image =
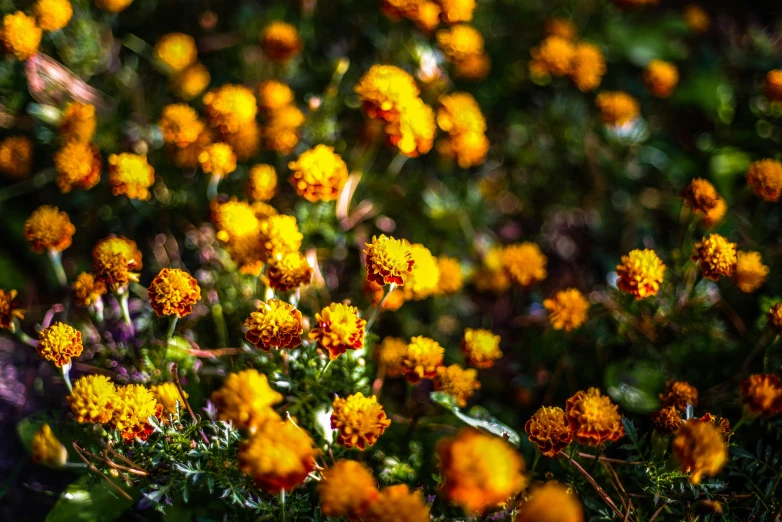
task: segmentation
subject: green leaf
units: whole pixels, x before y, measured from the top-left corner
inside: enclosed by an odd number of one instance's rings
[[[517,447],[521,444],[521,438],[517,432],[498,420],[486,409],[478,406],[471,408],[468,414],[463,413],[457,405],[455,398],[443,392],[433,392],[430,396],[432,401],[448,409],[458,418],[467,424],[478,429],[506,439],[510,443]]]
[[[658,365],[643,361],[635,361],[627,359],[611,364],[607,369],[605,375],[605,387],[609,395],[625,409],[634,413],[645,414],[650,413],[659,408],[659,401],[658,394],[664,387],[665,379]]]
[[[46,518],[46,522],[112,522],[135,503],[135,500],[129,500],[120,494],[102,479],[95,483],[95,479],[88,475],[84,475],[69,485],[62,494]],[[140,494],[138,488],[129,489],[122,484],[117,484],[134,499]]]

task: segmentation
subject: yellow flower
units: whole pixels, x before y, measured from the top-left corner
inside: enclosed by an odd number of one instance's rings
[[[338,518],[344,516],[351,522],[360,520],[369,507],[379,496],[375,480],[370,470],[362,463],[352,460],[340,459],[330,468],[323,471],[322,478],[317,487],[321,510],[328,517]]]
[[[252,477],[259,489],[270,494],[276,494],[282,491],[291,491],[303,482],[316,466],[315,458],[320,451],[313,447],[313,443],[309,435],[290,420],[284,422],[278,419],[272,419],[261,424],[255,434],[240,446],[238,456],[239,466],[242,472]]]
[[[376,349],[376,358],[379,363],[385,370],[385,374],[389,377],[398,377],[404,375],[403,359],[407,351],[407,344],[403,339],[392,337],[385,337]]]
[[[604,91],[597,95],[596,100],[596,104],[600,112],[603,122],[609,125],[620,127],[633,121],[640,115],[640,107],[636,99],[625,92],[619,91]]]
[[[267,377],[253,368],[236,373],[232,373],[228,375],[221,388],[213,393],[211,398],[217,407],[219,418],[223,420],[230,421],[239,429],[244,429],[254,432],[262,425],[270,420],[279,420],[278,414],[274,411],[273,406],[282,402],[283,396],[269,386]]]
[[[264,145],[266,149],[279,152],[286,155],[292,153],[298,143],[300,135],[300,128],[303,124],[305,120],[304,114],[295,105],[289,105],[278,110],[272,113],[266,124],[262,132],[264,141]]]
[[[213,134],[211,130],[206,128],[198,136],[195,142],[189,144],[182,148],[168,146],[168,150],[171,156],[173,163],[178,167],[192,169],[199,166],[198,157],[205,147],[212,143],[213,138]]]
[[[473,369],[463,369],[457,363],[447,367],[441,366],[438,368],[434,379],[434,384],[435,390],[442,391],[455,398],[458,406],[465,407],[469,398],[474,394],[475,390],[480,389],[481,385],[477,378],[477,370]]]
[[[771,307],[767,315],[767,320],[770,325],[775,329],[777,333],[782,333],[782,303],[777,303]]]
[[[364,245],[368,248],[364,251],[366,258],[367,280],[382,285],[394,283],[398,285],[403,285],[408,277],[415,263],[412,256],[411,245],[405,241],[382,235],[379,237],[373,236],[372,242]]]
[[[420,244],[411,244],[410,249],[413,262],[412,269],[404,284],[403,288],[405,300],[422,300],[432,295],[436,292],[439,281],[439,269],[437,260],[426,247]]]
[[[66,213],[61,211],[56,207],[45,205],[36,209],[26,221],[24,231],[26,239],[30,242],[32,250],[38,253],[46,251],[55,252],[60,252],[71,246],[72,237],[76,230]]]
[[[464,332],[464,336],[461,345],[461,349],[469,365],[484,369],[492,367],[496,360],[500,359],[503,355],[500,349],[501,338],[489,330],[466,328]]]
[[[589,307],[589,303],[582,293],[576,289],[571,288],[566,290],[557,292],[554,297],[544,300],[543,305],[549,313],[549,320],[555,330],[562,330],[571,331],[581,326],[587,319],[587,314]]]
[[[502,253],[502,263],[514,282],[525,288],[529,287],[545,279],[547,276],[546,266],[547,262],[547,258],[541,251],[537,244],[530,242],[526,242],[519,244],[514,244],[506,246]]]
[[[258,123],[254,120],[242,125],[241,125],[237,131],[232,133],[220,133],[221,140],[232,148],[238,160],[244,162],[257,155],[260,149],[261,139],[261,129]]]
[[[482,54],[484,50],[484,39],[480,32],[471,26],[464,24],[459,24],[450,28],[438,31],[436,36],[438,44],[449,61],[458,63],[474,55]]]
[[[736,267],[737,261],[737,255],[736,244],[730,242],[724,237],[718,234],[711,234],[707,237],[703,237],[701,241],[695,244],[695,249],[692,258],[699,262],[702,272],[704,278],[708,278],[716,281],[721,276],[732,277]]]
[[[231,200],[223,203],[213,203],[211,219],[218,231],[217,236],[220,240],[226,242],[235,238],[239,238],[251,235],[256,235],[260,225],[260,221],[256,215],[251,205],[243,201]]]
[[[398,119],[402,107],[406,107],[410,100],[418,98],[419,90],[412,76],[400,68],[390,65],[373,65],[368,72],[361,77],[354,89],[362,103],[363,108],[369,117],[375,119],[381,119],[389,122]]]
[[[88,190],[96,185],[100,179],[102,164],[101,157],[98,149],[93,143],[69,142],[54,154],[54,162],[57,173],[56,182],[62,193],[69,193],[73,188]]]
[[[770,270],[767,266],[762,263],[762,259],[760,253],[751,251],[749,252],[738,251],[736,267],[734,274],[734,279],[737,285],[742,292],[749,293],[753,292],[763,285]]]
[[[727,205],[724,199],[718,196],[715,207],[701,216],[701,223],[706,227],[710,228],[721,222],[727,212]]]
[[[742,400],[751,414],[761,415],[767,418],[782,413],[782,381],[775,374],[755,374],[743,381],[740,385]]]
[[[8,290],[0,289],[0,329],[4,329],[13,332],[15,331],[14,319],[24,319],[25,311],[19,307],[16,290]]]
[[[261,222],[259,230],[260,241],[265,260],[271,257],[278,257],[286,252],[299,250],[304,236],[299,231],[295,216],[286,215],[274,215]]]
[[[475,272],[473,276],[473,282],[478,290],[482,292],[487,292],[502,293],[511,287],[511,281],[509,275],[505,270],[502,263],[502,257],[503,247],[496,246],[491,248],[484,257],[482,267]]]
[[[441,10],[440,16],[443,22],[449,24],[453,24],[461,22],[468,22],[472,21],[476,4],[475,0],[437,0]]]
[[[694,4],[688,4],[683,11],[683,15],[685,22],[691,30],[700,33],[704,33],[709,29],[710,23],[710,17],[701,6]]]
[[[76,381],[71,392],[67,399],[77,421],[81,423],[102,424],[109,422],[114,412],[120,405],[120,400],[115,386],[108,377],[101,375],[87,375]]]
[[[244,85],[227,84],[208,92],[203,96],[203,101],[208,120],[212,126],[217,127],[223,132],[235,132],[243,125],[253,121],[257,113],[256,99],[252,91]]]
[[[674,455],[684,473],[690,473],[689,482],[695,485],[699,484],[703,476],[717,476],[728,461],[728,450],[721,433],[710,423],[692,419],[680,425],[678,433],[672,444]]]
[[[715,188],[709,181],[702,178],[694,178],[684,190],[681,195],[688,206],[697,214],[706,214],[715,208],[718,204],[720,197]]]
[[[177,104],[171,104],[164,107],[159,121],[159,125],[165,142],[177,146],[175,147],[183,148],[197,141],[199,137],[204,130],[204,125],[199,118],[197,112],[187,104],[179,103]]]
[[[770,202],[777,202],[782,194],[782,163],[775,160],[765,159],[750,164],[747,174],[747,182],[753,189],[756,195]]]
[[[557,36],[549,36],[543,40],[539,46],[532,48],[530,52],[532,59],[530,67],[537,71],[543,71],[554,76],[565,76],[571,72],[573,62],[576,52],[575,45],[568,39]]]
[[[634,295],[637,300],[656,295],[663,281],[666,267],[654,251],[649,249],[640,250],[636,249],[621,258],[621,264],[617,265],[616,270],[618,277],[617,286],[623,291]]]
[[[381,0],[381,9],[385,15],[394,21],[398,21],[403,18],[407,18],[414,22],[422,31],[431,32],[436,28],[440,21],[441,9],[439,4],[429,0]]]
[[[356,447],[362,450],[369,446],[373,446],[379,437],[391,423],[375,396],[366,397],[360,392],[344,398],[337,397],[333,403],[333,411],[331,417],[331,428],[338,431],[338,442],[348,448]]]
[[[155,395],[157,402],[163,406],[163,412],[167,415],[175,415],[177,412],[177,403],[182,403],[182,398],[176,385],[172,382],[168,382],[162,384],[150,387],[150,391]],[[184,397],[187,398],[189,397],[188,393],[183,390]]]
[[[274,167],[267,164],[256,164],[250,169],[248,178],[247,189],[247,193],[251,200],[258,201],[268,201],[273,198],[277,190],[277,175]]]
[[[286,292],[308,284],[312,281],[313,270],[308,263],[306,257],[298,251],[293,251],[282,254],[281,256],[269,259],[266,274],[269,280],[269,285],[276,290],[282,292]]]
[[[644,71],[643,76],[647,89],[653,94],[660,98],[666,98],[671,95],[679,80],[679,73],[677,67],[672,63],[655,59],[650,61]]]
[[[720,433],[726,441],[732,436],[730,423],[728,419],[723,417],[718,417],[712,414],[707,412],[698,420],[712,424]]]
[[[409,382],[414,383],[422,379],[431,379],[437,374],[437,368],[442,365],[444,354],[444,350],[441,345],[432,339],[421,336],[417,336],[412,338],[402,359],[402,365],[404,369],[405,376]]]
[[[398,148],[401,153],[409,157],[415,157],[429,152],[432,148],[436,131],[434,110],[422,101],[417,98],[410,101],[408,105],[401,113],[398,119],[387,124],[385,129],[390,143]]]
[[[456,294],[462,290],[464,282],[464,274],[462,270],[461,265],[458,259],[446,256],[437,257],[439,273],[438,286],[435,292],[439,295]]]
[[[364,522],[430,522],[429,510],[420,491],[411,492],[405,483],[384,488],[378,497],[369,507],[364,517]]]
[[[260,36],[261,46],[270,60],[274,62],[283,62],[287,61],[301,52],[303,45],[298,31],[293,25],[279,21],[274,21],[265,27]]]
[[[437,122],[439,127],[452,136],[460,134],[472,132],[482,134],[486,131],[487,126],[479,105],[473,96],[469,93],[457,92],[449,95],[441,96],[439,100],[440,106],[437,115]]]
[[[660,410],[651,415],[651,419],[657,431],[663,434],[669,435],[674,434],[677,432],[683,421],[680,410],[675,406],[663,406]]]
[[[687,410],[687,405],[690,404],[694,407],[698,405],[698,390],[686,381],[679,381],[669,380],[666,384],[665,390],[659,397],[664,406],[674,406],[683,412]]]
[[[53,467],[61,467],[65,465],[67,461],[67,450],[56,437],[48,424],[44,423],[42,426],[34,435],[31,442],[31,450],[33,462]]]
[[[62,113],[62,117],[59,128],[60,134],[65,141],[77,141],[85,143],[91,142],[95,134],[97,122],[96,119],[96,111],[94,105],[75,101],[67,104]]]
[[[444,439],[437,444],[438,466],[444,480],[441,491],[447,500],[462,507],[470,515],[481,515],[487,511],[503,503],[520,492],[527,484],[524,459],[502,438],[484,434],[472,428],[463,428],[456,436]]]
[[[82,337],[81,332],[66,324],[61,322],[57,322],[39,332],[39,339],[36,349],[39,357],[52,362],[59,368],[71,364],[71,358],[78,357],[83,352]]]
[[[591,91],[597,88],[601,83],[606,71],[605,59],[600,48],[593,44],[586,42],[579,42],[576,46],[570,73],[571,78],[581,92],[586,92]]]
[[[558,483],[551,481],[535,489],[529,499],[521,505],[513,522],[584,522],[583,508],[577,497],[564,486]]]
[[[95,0],[95,5],[99,8],[112,13],[117,13],[122,11],[129,7],[133,0]]]
[[[573,438],[564,412],[561,408],[543,406],[525,423],[525,431],[528,435],[530,441],[537,445],[543,455],[549,457],[554,457],[567,447]]]
[[[190,314],[194,305],[200,301],[201,295],[196,279],[189,274],[179,269],[163,268],[150,284],[148,288],[148,296],[150,304],[158,316],[176,315],[180,318]]]
[[[292,90],[288,85],[277,80],[268,80],[261,83],[258,87],[258,104],[261,109],[268,113],[273,112],[294,103],[294,94]]]
[[[350,349],[354,350],[362,348],[365,331],[366,321],[360,318],[358,308],[341,303],[333,303],[314,316],[317,326],[312,329],[309,335],[310,339],[316,341],[320,349],[327,351],[331,360],[335,359],[341,354]]]
[[[347,181],[348,175],[347,167],[341,156],[335,153],[333,148],[325,145],[320,144],[304,152],[294,161],[289,162],[288,166],[291,171],[289,181],[299,195],[312,203],[320,201],[332,201],[336,199],[340,191]]]
[[[565,413],[574,439],[580,444],[597,446],[607,441],[615,442],[625,435],[624,429],[621,420],[621,416],[618,412],[618,406],[612,403],[609,397],[601,395],[597,388],[589,388],[586,392],[582,390],[567,400]]]
[[[3,45],[8,52],[12,54],[19,60],[24,60],[37,53],[42,35],[41,28],[38,27],[34,18],[27,15],[20,11],[17,11],[12,14],[7,14],[3,17],[1,34]]]
[[[108,159],[109,169],[109,180],[112,186],[112,194],[117,195],[125,194],[128,198],[146,200],[150,198],[149,188],[155,183],[155,170],[147,161],[147,157],[129,153],[111,154]]]
[[[163,36],[156,44],[154,48],[154,56],[158,60],[174,73],[178,73],[195,63],[198,55],[195,40],[191,36],[181,33],[170,33]]]
[[[33,10],[37,19],[38,26],[44,31],[56,31],[66,26],[71,19],[73,13],[73,9],[69,0],[38,0],[34,6]]]
[[[96,281],[93,275],[82,271],[77,277],[72,286],[74,297],[77,304],[83,307],[87,307],[97,302],[106,292],[106,285],[100,281]]]
[[[437,146],[438,152],[445,157],[451,158],[455,158],[460,168],[466,169],[472,167],[481,165],[485,160],[490,144],[489,140],[483,133],[475,132],[463,132],[438,141]]]
[[[198,160],[203,171],[215,177],[222,178],[236,170],[236,163],[237,159],[230,145],[220,142],[208,145],[198,154]]]
[[[454,76],[460,78],[471,81],[480,81],[486,78],[491,69],[491,60],[486,52],[482,53],[469,55],[462,60],[454,63]]]
[[[96,280],[103,283],[112,291],[127,285],[129,281],[138,282],[139,275],[136,271],[142,268],[142,256],[135,242],[124,237],[116,237],[112,236],[98,242],[92,252],[94,274]]]
[[[154,430],[148,419],[155,416],[158,420],[162,417],[163,406],[157,402],[154,394],[148,389],[142,385],[136,384],[129,384],[117,389],[117,394],[119,398],[118,405],[115,409],[109,424],[111,428],[119,431],[122,438],[127,442],[131,442],[137,439],[145,441]]]
[[[268,352],[271,348],[284,349],[296,348],[301,342],[301,335],[303,329],[301,312],[292,305],[277,299],[272,299],[261,303],[257,311],[252,312],[244,324],[248,329],[245,335],[246,339],[260,349]]]
[[[548,36],[557,36],[574,42],[578,37],[578,32],[573,22],[569,19],[558,17],[554,17],[546,20],[544,26],[545,34]]]
[[[33,146],[31,140],[24,136],[11,136],[0,141],[0,171],[12,178],[19,179],[26,178],[30,173],[32,165]]]
[[[211,81],[211,77],[207,67],[200,63],[196,63],[191,65],[179,73],[171,77],[170,85],[172,90],[177,96],[186,101],[190,101],[200,95],[209,85]]]

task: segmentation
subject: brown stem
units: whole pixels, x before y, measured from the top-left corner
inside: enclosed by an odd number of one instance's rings
[[[622,518],[624,516],[610,497],[600,486],[590,474],[575,460],[568,460],[587,480],[606,503],[615,513],[618,517]]]
[[[80,457],[91,470],[101,476],[107,482],[119,493],[128,500],[133,501],[132,497],[120,487],[111,480],[90,461],[82,454],[82,450],[75,441],[72,444],[74,449]]]
[[[183,390],[181,384],[178,374],[178,367],[176,363],[171,363],[170,369],[175,385],[176,386],[183,404],[184,404],[189,414],[195,423],[198,423],[198,419],[193,411],[186,398]],[[209,444],[209,439],[202,430],[198,430],[202,438],[207,445]]]
[[[588,453],[578,452],[577,455],[581,457],[586,458],[597,459],[604,462],[608,462],[617,464],[634,465],[641,465],[645,463],[639,461],[633,461],[629,462],[623,460],[600,456],[593,455]]]

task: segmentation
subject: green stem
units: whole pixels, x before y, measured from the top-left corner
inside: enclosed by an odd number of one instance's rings
[[[396,283],[391,283],[388,288],[388,291],[384,294],[382,298],[375,308],[371,317],[367,322],[365,329],[365,337],[370,331],[373,324],[378,316],[383,304],[387,298],[396,288]]]
[[[745,411],[744,413],[740,419],[733,427],[729,435],[730,436],[732,436],[736,432],[738,428],[748,420],[748,416]]]
[[[61,370],[62,370],[63,379],[70,394],[73,390],[71,381],[69,376],[69,372],[73,363],[69,362],[68,364],[62,366]]]
[[[52,168],[40,172],[25,180],[10,186],[0,191],[0,202],[6,201],[11,199],[37,190],[55,179],[56,175],[56,170]]]
[[[219,347],[224,347],[228,346],[228,332],[221,304],[218,301],[211,306],[212,317],[216,327],[217,327],[217,331]]]
[[[167,342],[171,340],[175,331],[179,317],[177,314],[173,314],[170,319],[170,322],[168,330],[166,337]]]
[[[52,265],[57,280],[59,285],[63,288],[67,287],[67,277],[62,264],[62,257],[61,252],[52,250],[48,250],[48,256]]]
[[[282,522],[285,522],[286,516],[285,509],[286,493],[284,489],[282,489],[281,492],[281,516]]]
[[[212,175],[209,182],[207,189],[207,197],[210,202],[216,199],[218,194],[218,187],[221,180],[219,176]]]
[[[133,324],[130,317],[128,302],[129,296],[129,292],[126,286],[124,289],[120,290],[121,293],[119,297],[120,304],[123,318],[126,323],[131,329],[133,332]]]
[[[323,378],[333,362],[333,359],[330,359],[329,361],[323,369],[318,379],[318,382],[322,381]]]
[[[36,348],[39,342],[22,331],[21,326],[18,319],[14,318],[13,323],[13,329],[12,331],[20,341],[34,348]]]

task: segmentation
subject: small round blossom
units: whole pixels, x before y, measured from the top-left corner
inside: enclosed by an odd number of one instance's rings
[[[407,351],[407,343],[402,339],[394,337],[385,337],[376,349],[376,358],[379,363],[385,370],[385,374],[389,377],[398,377],[404,375],[403,359]]]
[[[525,288],[529,287],[545,279],[547,276],[546,266],[547,262],[547,258],[541,251],[537,244],[529,242],[509,245],[504,248],[502,254],[502,263],[514,282]]]
[[[640,113],[640,108],[638,102],[635,98],[624,92],[620,91],[606,91],[599,94],[596,98],[596,104],[600,112],[603,122],[609,125],[620,127],[636,119]]]
[[[338,518],[344,516],[351,522],[360,520],[369,507],[379,496],[375,480],[370,470],[362,463],[352,460],[340,459],[332,467],[323,471],[322,478],[317,487],[321,510],[328,517]]]
[[[335,153],[333,147],[320,144],[315,147],[304,152],[295,161],[291,161],[288,166],[291,171],[290,182],[300,196],[313,203],[320,201],[331,201],[336,199],[340,191],[347,181],[348,175],[347,167],[341,156]]]
[[[167,415],[175,415],[177,412],[177,403],[182,403],[182,398],[176,385],[172,382],[168,382],[162,384],[150,387],[150,391],[154,394],[158,403],[163,406],[163,413]],[[184,399],[189,396],[183,389]]]
[[[455,398],[458,406],[465,407],[469,398],[473,395],[476,390],[480,389],[481,385],[477,378],[477,370],[473,369],[462,369],[457,363],[447,367],[441,366],[437,368],[437,372],[434,378],[434,384],[435,390],[441,391]]]
[[[464,274],[462,270],[461,265],[458,259],[446,256],[440,256],[437,258],[439,273],[438,286],[435,292],[439,295],[443,295],[456,294],[462,290],[464,283]]]
[[[782,333],[782,303],[777,303],[772,306],[767,314],[767,320],[771,327],[778,333]]]
[[[134,0],[95,0],[96,7],[111,13],[118,13],[128,8],[133,1]]]
[[[617,405],[613,404],[608,396],[603,396],[597,388],[590,388],[586,391],[580,391],[566,401],[566,416],[574,439],[580,444],[596,446],[607,441],[615,442],[625,435]]]
[[[287,292],[310,283],[312,279],[313,270],[308,263],[306,257],[298,251],[293,251],[285,253],[278,257],[269,259],[266,274],[269,280],[269,285],[276,290],[282,292]]]
[[[421,100],[416,98],[410,101],[405,109],[401,113],[399,118],[387,124],[385,130],[390,143],[398,148],[403,155],[410,157],[417,157],[430,151],[433,145],[436,132],[435,116],[432,108]]]
[[[170,33],[163,36],[156,44],[154,48],[154,56],[158,60],[174,73],[180,72],[197,61],[197,50],[194,38],[186,34],[180,33]]]
[[[214,392],[211,398],[217,408],[219,419],[230,421],[238,428],[253,432],[269,420],[278,420],[280,416],[274,411],[273,406],[282,402],[283,396],[269,386],[267,377],[253,368],[236,373],[231,373],[225,380],[221,388]]]
[[[75,101],[67,104],[63,110],[59,128],[60,136],[66,141],[77,141],[85,143],[91,142],[95,134],[97,123],[95,105]]]
[[[15,330],[14,320],[16,319],[20,320],[24,318],[25,311],[19,307],[16,290],[10,290],[0,289],[0,328],[14,332]]]
[[[271,61],[278,62],[284,62],[289,60],[301,52],[303,45],[298,31],[293,25],[279,21],[275,21],[266,26],[261,33],[260,38],[261,45],[264,51]]]
[[[444,23],[449,24],[472,21],[476,4],[476,0],[437,0],[441,10],[440,17]]]
[[[177,74],[172,76],[170,82],[171,90],[180,98],[186,101],[194,99],[204,92],[211,82],[211,76],[206,66],[200,63],[195,63]]]
[[[39,27],[44,31],[56,31],[66,26],[71,19],[73,14],[73,9],[69,0],[38,0],[33,8],[37,21]]]
[[[364,110],[371,119],[382,119],[390,122],[399,118],[401,108],[406,106],[410,100],[418,98],[419,90],[412,76],[400,68],[390,65],[373,65],[368,72],[361,77],[354,90],[361,101]]]
[[[360,392],[344,398],[337,397],[333,403],[333,411],[331,417],[331,428],[338,431],[338,442],[348,448],[356,447],[362,450],[369,446],[373,446],[379,437],[391,423],[375,396],[366,397]]]
[[[679,73],[677,67],[672,63],[661,60],[654,59],[649,62],[643,73],[644,81],[648,90],[657,97],[664,98],[670,97],[679,81]]]
[[[742,292],[749,293],[753,292],[763,285],[770,271],[768,266],[763,264],[760,253],[752,251],[748,252],[738,251],[737,256],[737,261],[734,276],[735,283]]]
[[[37,53],[42,35],[42,30],[36,23],[35,19],[20,11],[17,11],[12,14],[6,14],[3,18],[0,34],[4,48],[19,60],[24,60]]]
[[[557,292],[554,297],[543,301],[543,305],[549,313],[549,320],[555,330],[562,330],[571,331],[580,327],[586,320],[589,307],[589,303],[582,293],[576,289],[571,288],[566,290]]]
[[[59,368],[71,364],[71,358],[78,357],[83,352],[82,337],[81,332],[66,324],[61,322],[57,322],[39,332],[39,339],[36,349],[39,357],[52,362]]]
[[[110,237],[100,241],[94,248],[92,253],[94,274],[96,280],[103,283],[112,291],[127,285],[129,281],[138,282],[138,272],[142,267],[142,256],[135,242],[124,237]]]
[[[469,365],[484,369],[492,367],[496,361],[502,357],[502,352],[500,348],[501,337],[488,330],[467,328],[464,332],[464,336],[461,345],[461,349]]]
[[[685,203],[697,214],[706,214],[715,208],[718,204],[720,197],[712,183],[702,178],[694,178],[684,190],[681,195]]]
[[[537,445],[543,455],[549,457],[554,457],[567,447],[571,441],[572,437],[564,411],[560,408],[543,406],[525,423],[525,431],[528,435],[530,441]]]
[[[80,306],[87,307],[97,302],[107,291],[106,286],[103,282],[97,281],[91,273],[82,272],[77,277],[72,286],[75,301]]]
[[[764,159],[750,164],[747,174],[747,181],[757,196],[762,197],[765,201],[775,202],[779,200],[782,193],[782,163],[771,159]]]
[[[698,33],[704,33],[709,29],[711,21],[709,15],[700,5],[690,4],[683,9],[683,15],[685,22],[690,29]]]
[[[261,83],[258,87],[258,104],[261,109],[268,113],[274,112],[294,103],[294,92],[288,85],[277,80],[269,80]]]
[[[277,299],[271,299],[260,304],[258,311],[252,312],[244,324],[248,329],[245,335],[246,339],[260,349],[268,352],[271,348],[284,349],[297,347],[301,342],[301,335],[303,329],[301,312],[292,305]]]
[[[201,295],[200,289],[195,278],[180,269],[163,268],[150,284],[148,288],[148,296],[150,304],[158,316],[176,315],[180,318],[190,314],[194,305],[200,301]]]
[[[651,419],[657,431],[667,435],[673,434],[677,432],[683,421],[680,410],[673,405],[663,407],[659,410],[651,415]]]
[[[755,374],[743,381],[740,386],[742,399],[747,408],[751,413],[764,416],[769,417],[782,413],[782,381],[776,375],[770,374]]]
[[[484,39],[480,32],[471,26],[464,24],[458,24],[450,28],[438,31],[436,36],[438,44],[449,61],[456,62],[460,62],[474,55],[484,53]]]
[[[310,331],[309,338],[317,342],[319,349],[327,351],[331,360],[335,359],[349,349],[355,350],[362,348],[365,332],[366,321],[360,318],[358,308],[341,303],[333,303],[314,316],[317,326]]]
[[[532,58],[532,62],[530,68],[536,71],[543,71],[554,76],[564,76],[570,73],[575,53],[575,45],[570,40],[557,36],[550,36],[542,41],[540,45],[531,49],[530,53]]]
[[[698,389],[684,381],[679,381],[669,380],[666,384],[665,390],[659,397],[664,406],[673,406],[677,408],[682,412],[686,411],[688,403],[694,407],[698,405]]]
[[[232,84],[227,84],[208,92],[203,96],[203,101],[208,120],[212,126],[220,128],[222,132],[235,132],[243,125],[253,121],[257,113],[257,106],[256,99],[252,91],[244,86]]]
[[[718,197],[715,207],[701,216],[701,222],[705,227],[710,228],[721,222],[727,212],[727,205],[725,201],[722,197]]]
[[[573,22],[566,18],[554,17],[546,20],[544,26],[545,34],[548,36],[557,36],[572,41],[578,40],[578,32]]]
[[[163,406],[157,402],[154,394],[148,389],[142,385],[136,384],[130,384],[119,388],[117,392],[119,399],[118,404],[113,413],[110,423],[111,428],[117,430],[126,442],[131,442],[137,439],[145,441],[154,430],[148,419],[153,416],[159,420],[162,416]]]
[[[279,256],[286,252],[299,250],[303,237],[300,231],[295,217],[288,215],[273,215],[262,221],[259,228],[259,236],[264,257],[266,259]]]
[[[48,424],[44,423],[38,431],[34,435],[31,442],[31,452],[33,462],[53,467],[61,467],[65,465],[68,456],[66,448],[62,444],[56,437]]]
[[[203,171],[215,177],[222,178],[236,170],[236,164],[237,158],[231,146],[222,142],[207,145],[197,157]]]
[[[32,167],[33,147],[31,140],[24,136],[11,136],[0,141],[0,172],[12,178],[19,179],[23,179],[29,176]]]
[[[444,354],[444,350],[442,346],[432,339],[421,336],[417,336],[412,338],[402,359],[402,365],[404,369],[405,376],[409,382],[415,383],[421,379],[431,379],[437,374],[437,368],[442,365]]]
[[[221,133],[220,138],[223,142],[230,146],[239,161],[247,161],[258,154],[261,146],[261,136],[262,132],[259,124],[254,120],[240,126],[236,132],[228,133]]]
[[[364,522],[430,522],[429,509],[420,491],[411,492],[405,483],[387,487],[381,491],[378,497],[369,507],[363,518]]]
[[[300,135],[300,128],[306,120],[305,116],[299,108],[294,105],[288,105],[272,113],[267,121],[262,133],[263,135],[264,145],[266,149],[276,151],[286,155],[292,153],[298,143]]]
[[[260,425],[254,435],[240,446],[238,456],[239,466],[242,472],[252,477],[259,489],[270,494],[276,494],[282,491],[290,491],[302,484],[308,475],[316,466],[315,458],[319,453],[309,435],[290,420],[284,422],[278,419],[272,419]]]
[[[217,230],[217,238],[222,241],[227,242],[233,239],[252,235],[255,236],[260,226],[260,221],[256,215],[251,205],[243,201],[238,201],[233,199],[223,203],[216,203],[212,205],[211,219]]]
[[[553,481],[547,483],[533,491],[531,497],[521,505],[513,522],[584,522],[583,508],[577,497],[564,486]]]
[[[454,134],[445,139],[439,140],[437,144],[437,150],[443,157],[455,159],[460,168],[466,169],[478,166],[484,163],[488,151],[490,147],[490,142],[484,133],[476,132],[461,132],[463,133]]]
[[[175,147],[183,148],[197,141],[199,137],[204,130],[204,124],[199,118],[197,113],[193,108],[186,104],[182,103],[168,105],[164,107],[159,121],[159,125],[165,142],[177,146]]]
[[[250,168],[247,186],[247,193],[250,199],[256,201],[269,201],[277,193],[277,173],[273,166],[265,164],[257,164]]]
[[[484,434],[472,428],[463,428],[456,436],[444,439],[439,442],[436,449],[439,459],[439,469],[444,479],[441,492],[449,502],[459,505],[470,515],[479,515],[503,503],[526,487],[527,479],[524,474],[525,466],[523,458],[505,441],[498,437]]]
[[[580,42],[576,45],[569,75],[580,91],[585,92],[593,91],[601,84],[602,79],[606,72],[606,67],[604,55],[598,46],[587,42]]]
[[[718,475],[728,460],[728,450],[721,434],[712,424],[694,419],[682,423],[672,444],[674,456],[679,463],[683,472],[690,473],[689,482],[695,485],[699,484],[704,476],[708,477]]]
[[[422,300],[434,294],[437,290],[439,279],[439,269],[437,260],[426,247],[420,244],[411,244],[410,250],[413,262],[412,269],[404,284],[403,288],[405,300]]]
[[[77,421],[81,423],[102,424],[109,422],[113,415],[114,410],[118,408],[121,403],[115,386],[108,377],[101,375],[87,375],[76,381],[71,392],[67,399]]]
[[[452,136],[471,132],[483,134],[487,127],[485,119],[477,102],[471,94],[462,92],[456,92],[445,96],[441,96],[439,100],[440,106],[437,115],[437,123],[440,128]]]
[[[634,295],[637,300],[656,295],[663,281],[666,267],[654,250],[647,249],[641,250],[636,249],[621,258],[621,262],[616,268],[618,279],[617,284],[620,290]]]
[[[372,242],[364,245],[368,248],[364,251],[366,258],[367,280],[382,285],[394,283],[402,286],[412,270],[415,262],[412,257],[411,246],[407,241],[381,235],[380,237],[373,236]]]
[[[109,169],[109,180],[112,186],[112,194],[117,195],[125,194],[132,199],[146,200],[150,198],[149,188],[155,183],[155,170],[147,161],[147,157],[130,153],[111,154],[108,159]]]
[[[73,188],[87,190],[93,187],[99,182],[102,168],[101,156],[97,147],[93,144],[73,141],[68,143],[55,153],[54,162],[57,173],[56,183],[62,193],[69,193]]]
[[[701,241],[695,244],[695,249],[692,258],[699,263],[704,278],[708,278],[716,281],[721,276],[732,277],[736,268],[737,260],[737,255],[736,244],[730,242],[724,237],[718,234],[711,234],[707,237],[704,237]]]
[[[56,207],[44,205],[35,210],[26,221],[24,231],[26,239],[30,242],[32,250],[39,253],[46,251],[60,252],[71,246],[72,237],[76,230],[66,213],[61,211]]]

